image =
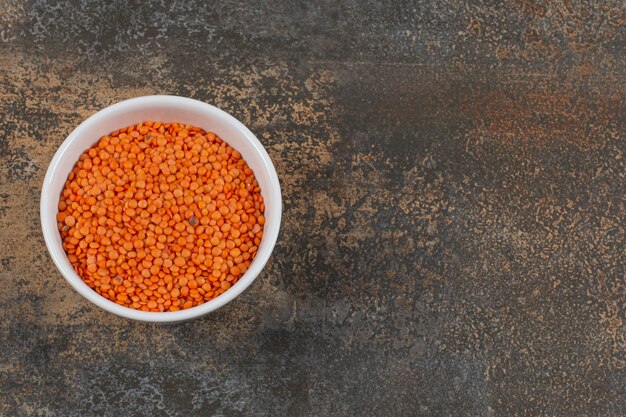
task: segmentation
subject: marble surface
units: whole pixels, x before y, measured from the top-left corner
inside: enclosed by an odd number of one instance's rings
[[[626,414],[626,350],[624,109],[625,105],[623,2],[531,1],[400,1],[386,5],[373,1],[48,1],[0,0],[0,317],[0,415],[5,416],[584,416],[622,416]],[[182,325],[150,325],[128,321],[99,310],[73,291],[56,270],[45,249],[39,222],[39,194],[47,165],[65,136],[85,118],[113,102],[148,94],[173,94],[192,97],[219,106],[243,121],[265,145],[279,172],[284,194],[284,221],[275,253],[264,272],[242,296],[215,314]]]

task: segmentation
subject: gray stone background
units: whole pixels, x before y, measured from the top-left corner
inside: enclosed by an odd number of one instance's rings
[[[622,1],[360,1],[32,1],[0,0],[0,416],[17,416],[605,416],[626,416],[626,349],[624,109],[625,14]],[[101,311],[71,289],[48,257],[40,230],[38,206],[42,181],[50,159],[67,134],[90,114],[122,99],[151,94],[175,94],[207,101],[232,113],[255,132],[276,164],[284,191],[284,222],[276,250],[267,268],[242,296],[215,314],[182,325],[152,325],[132,322]]]

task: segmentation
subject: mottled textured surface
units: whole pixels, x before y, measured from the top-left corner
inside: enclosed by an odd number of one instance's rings
[[[625,141],[624,11],[622,2],[535,1],[487,2],[436,1],[396,2],[391,7],[368,1],[265,2],[103,1],[56,2],[0,0],[0,389],[0,416],[193,416],[626,416]],[[218,312],[195,322],[162,326],[131,322],[100,311],[72,290],[53,266],[41,237],[38,206],[41,185],[49,160],[69,132],[88,115],[121,99],[156,93],[190,96],[219,106],[239,118],[257,134],[277,166],[284,192],[284,224],[272,261],[245,294]]]

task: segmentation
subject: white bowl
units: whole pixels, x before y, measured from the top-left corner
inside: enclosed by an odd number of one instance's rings
[[[269,156],[255,135],[233,116],[213,106],[193,99],[173,96],[146,96],[123,101],[101,110],[80,124],[65,140],[55,154],[49,166],[43,184],[40,207],[42,228],[47,248],[59,270],[70,284],[83,296],[101,308],[122,317],[149,322],[171,322],[187,320],[202,316],[223,306],[243,292],[256,278],[268,260],[275,245],[280,228],[282,205],[280,185],[276,171]],[[102,137],[115,130],[141,122],[146,120],[185,123],[213,132],[239,152],[253,171],[261,189],[265,204],[265,218],[264,233],[256,255],[249,268],[241,278],[228,290],[214,299],[195,307],[174,312],[147,312],[124,307],[101,296],[87,285],[74,270],[66,256],[56,221],[59,198],[68,176],[79,156]]]

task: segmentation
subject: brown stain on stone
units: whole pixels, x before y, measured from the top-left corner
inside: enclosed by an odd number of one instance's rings
[[[608,130],[612,136],[617,137],[618,126],[614,124],[620,110],[621,97],[617,94],[581,100],[578,95],[566,91],[541,91],[516,94],[511,91],[499,90],[480,97],[472,97],[467,101],[471,104],[463,108],[471,119],[482,121],[473,134],[480,135],[482,131],[500,137],[504,143],[514,144],[521,139],[527,143],[531,142],[539,146],[543,143],[555,144],[559,142],[578,145],[587,144],[593,146],[598,134],[604,134]],[[582,71],[590,71],[586,66]]]

